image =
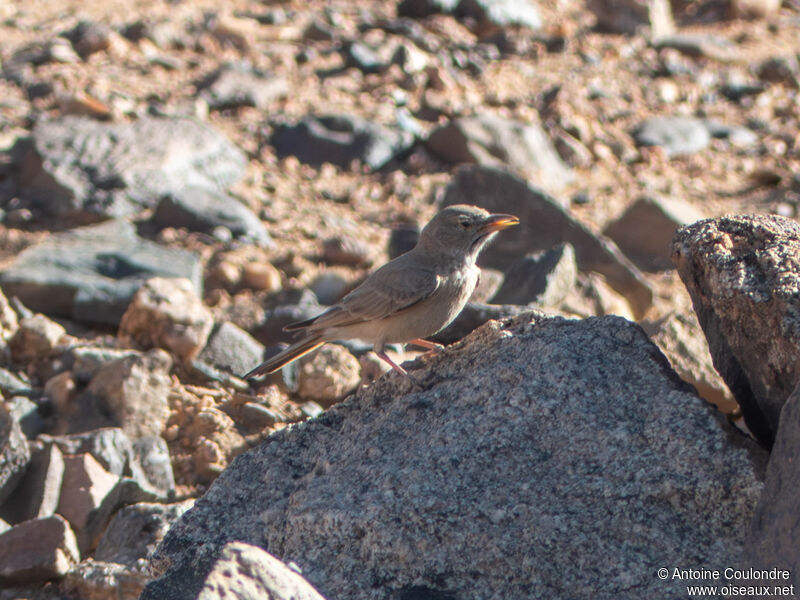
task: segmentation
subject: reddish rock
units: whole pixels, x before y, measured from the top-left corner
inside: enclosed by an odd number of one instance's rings
[[[132,342],[146,349],[156,347],[170,351],[183,361],[189,361],[197,356],[205,344],[213,324],[213,316],[198,296],[192,283],[188,279],[172,278],[154,278],[147,281],[134,296],[120,323],[119,336],[125,342]]]
[[[15,360],[23,362],[45,359],[58,345],[66,332],[62,326],[42,314],[36,314],[20,321],[18,329],[11,340],[11,351]]]
[[[65,519],[57,514],[47,518],[25,521],[0,535],[0,582],[17,584],[35,582],[58,578],[64,575],[72,565],[78,562],[79,554],[74,533]]]
[[[169,416],[168,395],[171,382],[169,372],[172,361],[166,352],[156,349],[144,354],[119,359],[101,368],[93,378],[88,387],[86,393],[98,398],[112,418],[112,425],[118,425],[132,440],[143,436],[160,435]]]
[[[108,472],[88,452],[75,456],[68,456],[64,458],[65,467],[60,499],[57,510],[59,514],[65,517],[76,530],[80,530],[86,525],[92,512],[100,506],[105,498],[119,481],[119,477]]]

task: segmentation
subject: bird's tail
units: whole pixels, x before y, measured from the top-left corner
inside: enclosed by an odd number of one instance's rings
[[[258,376],[271,373],[312,351],[324,343],[320,336],[315,335],[310,337],[302,339],[296,342],[247,373],[243,378],[248,379]]]

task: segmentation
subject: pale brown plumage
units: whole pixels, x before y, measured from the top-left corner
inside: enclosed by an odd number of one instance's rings
[[[386,355],[384,349],[386,344],[412,342],[429,349],[437,349],[438,345],[423,339],[436,333],[448,325],[464,307],[478,282],[479,270],[475,263],[478,255],[487,242],[500,230],[519,223],[518,219],[510,215],[492,214],[476,206],[456,205],[443,209],[422,230],[419,241],[414,249],[382,266],[339,302],[314,318],[286,326],[287,331],[303,331],[305,336],[245,375],[249,378],[272,372],[327,342],[344,339],[361,339],[372,343],[375,353],[400,373],[407,373]]]

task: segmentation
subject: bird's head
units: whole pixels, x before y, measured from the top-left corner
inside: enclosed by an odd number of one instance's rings
[[[519,224],[519,218],[506,214],[491,214],[480,207],[468,205],[452,205],[441,210],[423,229],[420,235],[419,245],[433,251],[458,258],[463,257],[469,262],[474,262],[485,245],[500,230]]]

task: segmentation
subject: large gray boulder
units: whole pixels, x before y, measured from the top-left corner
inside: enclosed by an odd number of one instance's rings
[[[561,159],[546,132],[540,125],[510,120],[491,114],[481,114],[476,116],[456,118],[434,129],[425,142],[428,149],[443,160],[452,164],[473,163],[491,166],[504,166],[547,189],[559,191],[574,180],[574,174]]]
[[[202,292],[202,265],[198,256],[186,250],[166,248],[139,236],[133,224],[120,220],[113,220],[104,223],[78,228],[51,236],[19,253],[8,267],[0,273],[0,284],[7,296],[16,296],[29,308],[50,315],[67,317],[74,320],[98,324],[117,325],[135,293],[144,282],[153,277],[185,278],[190,280],[197,293]]]
[[[715,366],[725,380],[740,405],[747,424],[756,437],[767,445],[771,445],[778,427],[781,410],[788,396],[800,381],[800,225],[789,219],[776,216],[753,215],[749,216],[738,215],[704,220],[682,228],[676,234],[673,246],[673,261],[692,298],[695,311],[707,338]]]
[[[467,600],[538,598],[685,598],[685,585],[657,578],[657,569],[681,565],[731,564],[741,549],[760,489],[764,452],[735,430],[673,373],[664,357],[638,326],[618,317],[591,318],[583,321],[529,314],[485,325],[460,344],[408,366],[421,387],[393,372],[309,422],[278,432],[256,448],[238,457],[196,504],[170,530],[150,563],[161,577],[146,588],[142,600],[196,598],[205,577],[227,543],[238,541],[262,547],[288,564],[298,564],[304,576],[323,596],[333,599],[440,598]]]
[[[46,217],[84,222],[133,214],[146,207],[152,207],[165,194],[189,187],[204,187],[216,190],[225,189],[243,176],[246,165],[245,155],[220,133],[199,121],[183,118],[141,118],[130,123],[105,124],[91,118],[69,116],[58,119],[40,121],[34,128],[30,137],[19,141],[14,149],[19,197]]]

